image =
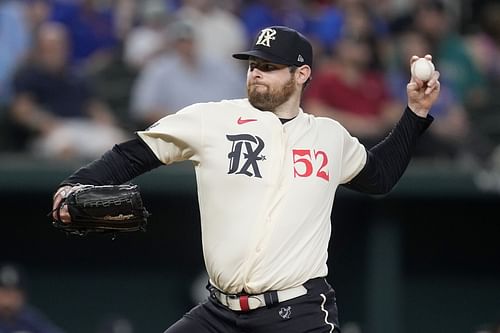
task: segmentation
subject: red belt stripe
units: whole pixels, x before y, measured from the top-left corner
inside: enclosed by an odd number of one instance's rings
[[[239,302],[241,310],[241,311],[246,312],[250,311],[250,309],[248,301],[248,295],[243,295],[239,296]]]

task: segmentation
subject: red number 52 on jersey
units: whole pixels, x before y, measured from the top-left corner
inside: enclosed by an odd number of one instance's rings
[[[313,176],[321,178],[329,182],[329,173],[327,169],[328,161],[328,157],[326,153],[321,150],[299,149],[292,149],[293,156],[294,170],[294,177],[308,177]]]

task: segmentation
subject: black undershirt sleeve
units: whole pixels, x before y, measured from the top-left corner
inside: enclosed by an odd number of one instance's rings
[[[387,137],[375,146],[367,151],[367,160],[365,165],[361,171],[349,182],[343,186],[356,191],[372,194],[383,194],[387,193],[394,187],[401,177],[406,169],[410,161],[412,153],[419,137],[429,126],[433,120],[433,117],[429,115],[425,118],[418,116],[407,107],[400,120]]]
[[[158,167],[163,164],[156,156],[145,142],[139,138],[136,138],[116,145],[100,158],[79,169],[61,183],[60,186],[67,185],[81,184],[100,185],[115,185],[125,183],[140,175]]]

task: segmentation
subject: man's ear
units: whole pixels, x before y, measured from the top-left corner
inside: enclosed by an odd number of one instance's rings
[[[308,80],[311,76],[312,72],[311,67],[308,66],[308,65],[304,65],[300,67],[299,66],[295,73],[296,77],[296,82],[300,84],[303,84],[308,81]]]

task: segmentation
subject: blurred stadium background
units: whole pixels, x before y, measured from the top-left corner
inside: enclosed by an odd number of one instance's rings
[[[390,105],[401,111],[401,90],[407,77],[402,60],[408,52],[432,52],[445,87],[441,104],[434,111],[436,129],[425,135],[406,174],[393,192],[383,198],[364,196],[340,188],[333,212],[334,235],[330,250],[330,280],[337,292],[341,321],[346,333],[495,332],[493,326],[500,321],[500,226],[497,215],[500,196],[500,104],[497,99],[500,85],[500,2],[493,0],[430,1],[392,0],[264,0],[260,1],[228,0],[4,0],[0,2],[0,199],[3,215],[0,236],[0,262],[13,262],[23,267],[30,302],[67,333],[114,333],[161,332],[198,301],[205,281],[193,168],[185,163],[153,171],[138,178],[151,217],[147,232],[117,237],[70,237],[52,228],[46,215],[51,207],[51,197],[59,182],[75,169],[163,115],[196,101],[244,96],[245,69],[232,61],[229,53],[243,49],[261,27],[273,24],[287,24],[304,32],[314,41],[317,55],[314,78],[327,74],[344,76],[337,68],[351,68],[362,78],[377,74],[377,82],[386,89],[378,111],[359,111],[355,107],[330,105],[333,110],[366,114],[370,122],[351,127],[368,146],[388,129],[382,125],[376,134],[366,130],[390,118]],[[363,97],[366,90],[354,87],[353,94]],[[122,319],[127,325],[109,325]]]

